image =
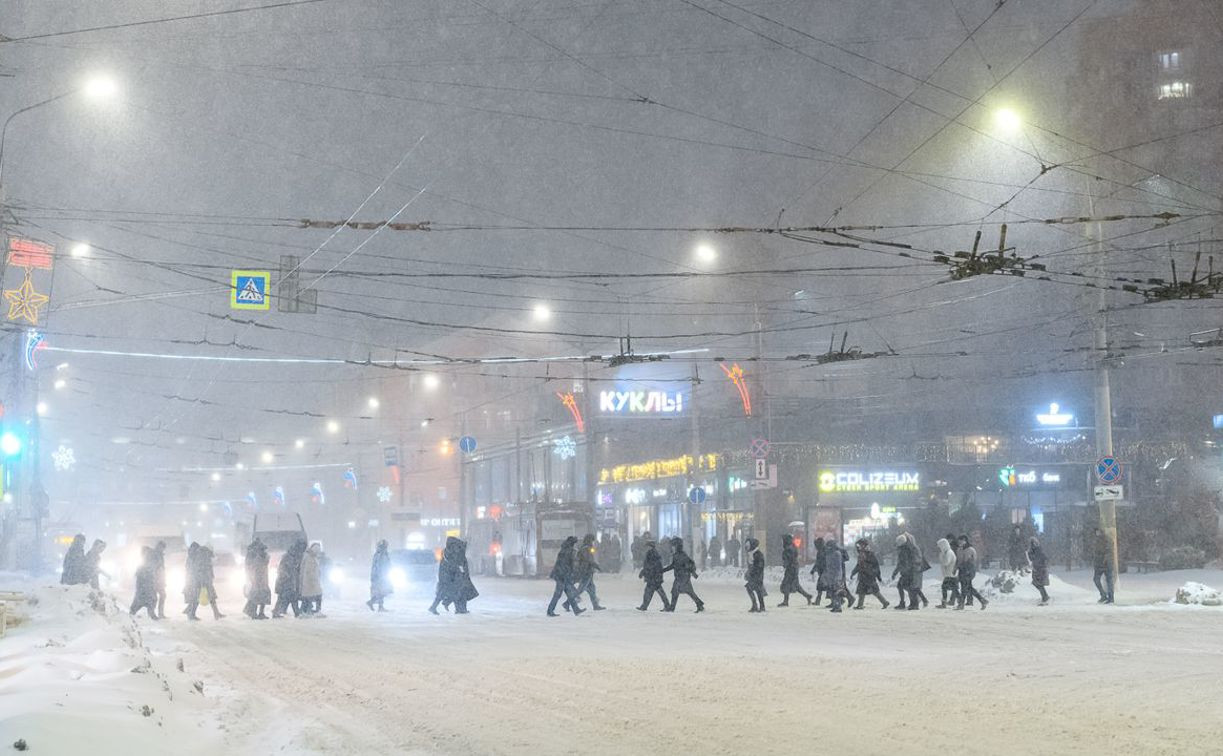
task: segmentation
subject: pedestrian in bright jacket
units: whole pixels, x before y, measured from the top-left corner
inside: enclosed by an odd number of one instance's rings
[[[939,561],[942,580],[941,587],[942,602],[936,608],[946,608],[957,603],[959,598],[959,582],[957,576],[957,565],[958,557],[948,538],[941,538],[937,543],[939,554]]]

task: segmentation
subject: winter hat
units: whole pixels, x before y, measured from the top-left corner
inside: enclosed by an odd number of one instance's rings
[[[754,551],[758,548],[759,544],[758,540],[754,538],[748,538],[745,543],[748,551]]]
[[[856,545],[860,547],[868,547],[870,544],[869,540],[865,538],[861,538],[856,541]]]
[[[899,546],[904,545],[907,541],[907,537],[903,534],[896,537],[896,545]]]

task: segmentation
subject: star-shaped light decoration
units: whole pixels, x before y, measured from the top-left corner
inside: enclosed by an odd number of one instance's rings
[[[553,451],[560,459],[565,460],[576,457],[576,441],[570,436],[567,435],[556,440],[553,445]]]
[[[63,472],[70,470],[76,463],[75,455],[73,449],[65,445],[61,444],[56,451],[52,453],[53,463],[56,470]]]
[[[384,504],[389,503],[393,496],[391,488],[388,486],[382,486],[377,491],[376,495],[379,501]]]
[[[8,320],[15,320],[21,319],[33,325],[37,325],[39,321],[39,310],[49,301],[49,297],[34,290],[30,274],[28,270],[21,286],[16,289],[3,291],[3,295],[9,303]]]

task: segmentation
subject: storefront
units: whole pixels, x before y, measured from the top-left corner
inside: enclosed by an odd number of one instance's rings
[[[923,471],[914,466],[861,467],[847,466],[828,466],[817,469],[818,502],[808,510],[806,519],[809,542],[817,537],[834,537],[844,544],[886,530],[891,522],[903,525],[908,515],[923,506]]]
[[[953,512],[963,504],[971,502],[984,512],[1002,509],[1008,512],[1011,523],[1019,523],[1030,519],[1037,532],[1045,532],[1048,518],[1071,507],[1081,507],[1087,504],[1091,483],[1089,466],[1078,464],[1053,464],[1039,465],[1006,464],[998,465],[949,466],[945,473],[949,506]]]
[[[705,454],[695,458],[689,455],[618,465],[599,469],[595,499],[596,519],[604,529],[618,528],[628,539],[648,531],[656,536],[689,536],[693,518],[701,519],[701,513],[715,510],[721,486],[718,479],[720,466],[719,455]],[[704,491],[704,496],[691,494],[696,487]]]

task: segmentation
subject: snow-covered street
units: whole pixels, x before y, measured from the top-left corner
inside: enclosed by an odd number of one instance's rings
[[[543,614],[549,582],[483,579],[470,616],[430,616],[425,592],[394,596],[391,613],[370,614],[360,602],[359,585],[325,606],[326,618],[254,622],[242,617],[231,600],[225,620],[151,622],[111,612],[106,618],[84,605],[87,589],[42,588],[33,621],[15,629],[0,645],[0,706],[6,743],[23,737],[35,753],[67,753],[91,744],[96,754],[149,752],[310,753],[505,753],[790,752],[803,751],[941,753],[970,744],[973,753],[1211,753],[1223,742],[1223,683],[1218,609],[1158,604],[1187,579],[1223,585],[1221,571],[1127,576],[1123,605],[1100,609],[1082,573],[1054,583],[1055,604],[1039,609],[1029,586],[993,602],[988,610],[898,612],[876,608],[837,615],[803,605],[749,616],[745,595],[730,576],[697,582],[710,608],[700,616],[683,604],[674,615],[634,612],[640,584],[624,575],[602,581],[608,611],[550,618]],[[118,643],[107,649],[107,631]]]

